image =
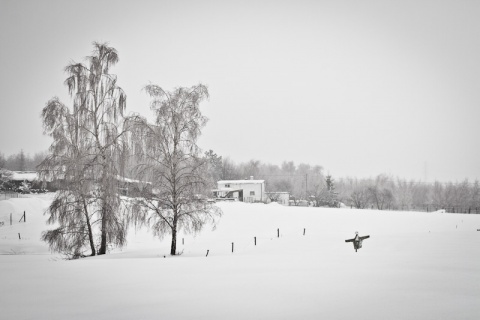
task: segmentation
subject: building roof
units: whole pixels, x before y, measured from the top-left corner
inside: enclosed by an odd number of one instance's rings
[[[290,194],[290,192],[284,191],[274,191],[270,192],[264,192],[267,194]]]
[[[265,182],[265,180],[221,180],[216,183],[218,184],[260,184]]]
[[[137,180],[128,178],[118,175],[116,176],[117,180],[122,181],[127,183],[142,184],[153,184],[150,182]]]
[[[234,192],[243,190],[244,189],[232,188],[221,188],[217,189],[214,189],[211,191],[216,192]]]
[[[37,180],[38,176],[37,172],[33,171],[12,171],[12,176],[11,174],[10,180],[15,181],[30,181]]]

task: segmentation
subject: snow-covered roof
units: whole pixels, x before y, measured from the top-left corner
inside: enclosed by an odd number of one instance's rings
[[[226,192],[239,191],[243,189],[233,188],[220,188],[218,189],[214,189],[211,191],[216,192]]]
[[[117,180],[118,180],[129,183],[144,184],[151,184],[151,182],[142,181],[128,178],[117,175]]]
[[[11,174],[10,180],[17,181],[31,181],[36,180],[38,179],[38,175],[37,172],[33,171],[12,171],[12,176]]]
[[[222,180],[217,182],[219,184],[260,184],[265,182],[265,180]]]

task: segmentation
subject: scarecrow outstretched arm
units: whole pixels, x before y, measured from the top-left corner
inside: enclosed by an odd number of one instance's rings
[[[369,235],[361,237],[360,236],[360,240],[362,240],[366,239],[370,237]]]
[[[345,240],[345,242],[352,242],[356,239],[347,239],[349,240]]]

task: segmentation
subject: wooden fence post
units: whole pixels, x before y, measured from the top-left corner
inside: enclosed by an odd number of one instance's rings
[[[256,247],[256,237],[254,237],[254,244]]]
[[[279,228],[277,228],[277,238],[279,238]]]
[[[210,250],[207,250],[206,257],[208,257],[209,251]]]
[[[232,254],[234,251],[234,242],[232,242]]]
[[[303,234],[305,237],[306,230],[304,227]]]
[[[12,225],[12,213],[10,213],[10,225]]]

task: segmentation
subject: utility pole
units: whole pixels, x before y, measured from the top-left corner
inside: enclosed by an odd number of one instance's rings
[[[309,201],[308,200],[307,186],[308,178],[308,174],[305,174],[305,200]]]

